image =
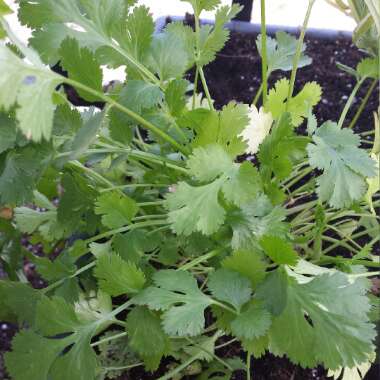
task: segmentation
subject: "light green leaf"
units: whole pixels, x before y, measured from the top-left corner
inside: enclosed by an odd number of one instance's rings
[[[223,267],[236,272],[250,280],[252,288],[255,289],[260,282],[265,278],[266,265],[260,255],[252,251],[253,252],[242,250],[236,251],[231,255],[225,258],[222,262]]]
[[[374,177],[376,174],[375,161],[370,158],[366,152],[358,147],[359,143],[359,137],[354,135],[353,131],[346,129],[339,129],[336,123],[326,122],[316,131],[313,137],[314,144],[309,144],[307,148],[309,156],[309,162],[312,167],[323,170],[323,174],[318,177],[318,195],[322,201],[327,201],[332,207],[339,208],[350,206],[353,202],[361,199],[367,190],[366,177]]]
[[[31,144],[21,148],[14,149],[7,154],[5,160],[2,173],[0,175],[0,204],[22,204],[33,199],[33,192],[38,181],[49,162],[51,158],[51,148],[47,145],[39,145]]]
[[[267,256],[269,256],[271,260],[277,264],[284,264],[288,265],[293,266],[297,264],[299,258],[297,252],[293,249],[292,244],[282,239],[277,236],[273,236],[265,235],[260,240],[260,244]]]
[[[124,294],[134,294],[139,292],[144,286],[146,280],[144,274],[135,264],[125,261],[118,255],[114,253],[111,253],[107,255],[103,255],[98,258],[96,267],[94,271],[94,275],[98,279],[100,288],[105,292],[113,296],[118,296]]]
[[[78,43],[75,39],[67,38],[62,43],[59,52],[61,59],[60,63],[67,72],[69,78],[86,86],[100,93],[103,93],[102,84],[103,74],[99,64],[94,55],[88,48],[80,48]],[[84,90],[77,88],[79,95],[87,101],[92,102],[99,100],[97,96]]]
[[[373,325],[369,323],[368,314],[371,307],[366,294],[368,285],[366,280],[350,281],[346,275],[338,272],[330,274],[323,274],[305,283],[298,283],[296,279],[288,276],[286,289],[287,300],[285,309],[274,319],[269,334],[271,352],[277,355],[286,354],[293,362],[304,366],[313,367],[318,364],[323,364],[326,368],[335,369],[342,367],[352,367],[367,360],[374,348],[373,343],[376,333]],[[270,293],[266,297],[271,297]]]
[[[310,82],[305,84],[302,90],[288,102],[287,112],[291,114],[293,126],[298,126],[303,122],[304,118],[307,118],[311,109],[320,102],[322,94],[322,88],[315,82]],[[275,119],[279,119],[281,115],[285,113],[289,87],[289,80],[284,78],[275,83],[275,87],[269,91],[268,97],[268,101],[265,109],[270,112]]]
[[[245,340],[249,340],[256,339],[265,335],[267,332],[271,324],[271,316],[269,312],[260,304],[256,302],[251,302],[240,314],[237,318],[232,321],[231,325],[231,329],[233,334],[240,339]]]
[[[150,83],[145,82],[140,80],[128,80],[125,90],[127,105],[132,107],[139,112],[143,109],[151,108],[159,104],[163,99],[163,94],[159,87]]]
[[[250,300],[252,291],[250,282],[247,278],[242,276],[237,272],[222,268],[218,270],[210,275],[209,278],[208,287],[214,297],[221,301],[226,302],[234,306],[238,312],[244,304]]]
[[[164,332],[162,328],[160,319],[156,314],[145,307],[137,306],[128,314],[126,323],[130,346],[145,361],[154,361],[159,363],[162,357],[168,353],[170,345],[169,337]]]
[[[121,227],[131,222],[134,217],[138,211],[138,207],[136,202],[132,199],[125,195],[123,195],[117,192],[106,192],[98,197],[95,206],[95,213],[98,215],[102,215],[102,222],[105,226],[113,229]]]
[[[21,59],[8,48],[4,44],[0,44],[0,71],[3,73],[0,80],[0,86],[2,89],[0,96],[0,106],[6,110],[17,104],[16,112],[16,117],[18,121],[18,126],[26,136],[34,141],[41,141],[43,138],[50,139],[55,106],[53,103],[52,96],[57,86],[62,80],[60,76],[45,68],[42,64],[38,66],[34,66]]]
[[[372,78],[376,80],[377,79],[379,79],[380,72],[379,71],[379,59],[377,58],[363,58],[357,66],[356,72],[362,77]]]
[[[204,310],[211,304],[212,300],[201,292],[198,288],[196,280],[187,272],[171,270],[161,270],[154,275],[153,280],[155,285],[146,289],[135,298],[136,303],[142,305],[147,305],[154,310],[163,310],[163,324],[165,332],[170,335],[187,336],[194,336],[200,334],[205,325]]]
[[[295,37],[285,32],[280,31],[276,33],[276,38],[267,37],[267,51],[268,73],[269,74],[276,70],[291,71],[293,67],[294,56],[296,53],[298,41]],[[303,44],[301,56],[298,62],[298,69],[311,64],[312,60],[311,58],[304,54],[306,49],[306,44]],[[259,35],[256,42],[257,47],[260,54],[261,55],[262,40],[260,35]]]
[[[17,135],[16,123],[14,119],[9,115],[0,111],[0,154],[9,149],[13,148],[16,143]]]
[[[193,8],[195,13],[199,15],[203,10],[210,11],[214,10],[220,4],[220,0],[180,0],[191,4]]]
[[[223,223],[225,218],[225,209],[219,204],[218,199],[219,191],[224,180],[222,177],[207,185],[195,187],[191,186],[184,182],[179,183],[173,193],[167,195],[166,201],[166,205],[169,211],[168,220],[172,225],[172,229],[178,234],[190,235],[192,233],[197,231],[207,235],[209,235],[217,231]]]

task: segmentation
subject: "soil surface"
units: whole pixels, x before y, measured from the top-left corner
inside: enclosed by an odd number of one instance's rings
[[[320,123],[327,120],[337,121],[344,106],[356,82],[353,77],[337,68],[337,61],[354,68],[365,55],[356,48],[349,39],[341,37],[336,40],[318,40],[306,37],[307,53],[313,60],[313,65],[299,69],[296,85],[296,93],[307,81],[316,81],[322,86],[324,91],[322,101],[315,109],[315,113]],[[233,32],[229,41],[222,52],[218,54],[216,61],[205,68],[205,73],[212,97],[215,101],[215,105],[219,108],[234,99],[238,102],[251,103],[261,83],[261,62],[255,43],[257,35],[249,35]],[[285,358],[278,358],[268,354],[262,358],[252,362],[252,375],[255,380],[328,380],[326,372],[323,368],[306,370],[292,364]],[[3,363],[2,354],[10,348],[10,341],[17,330],[16,326],[0,322],[0,380],[7,379]],[[375,90],[358,122],[357,130],[373,130],[373,118],[372,113],[378,108],[378,98]],[[119,378],[119,380],[155,380],[164,374],[170,361],[164,361],[158,371],[154,373],[146,373],[140,368],[133,369],[127,374]],[[352,118],[371,84],[369,79],[358,93],[353,106],[347,118],[347,123]],[[217,352],[222,357],[226,358],[238,355],[245,360],[243,351],[236,345],[231,345]],[[35,273],[33,268],[27,262],[24,270],[35,287],[43,287],[43,282]],[[364,380],[380,380],[380,366],[375,364]],[[289,77],[289,73],[279,71],[272,74],[270,81],[270,87],[279,79],[285,76]],[[231,380],[245,380],[246,376],[244,372],[236,372]],[[189,79],[193,79],[195,73],[189,73]],[[183,379],[189,380],[194,378],[187,377]],[[79,105],[79,100],[73,102]],[[0,267],[0,280],[2,275]]]

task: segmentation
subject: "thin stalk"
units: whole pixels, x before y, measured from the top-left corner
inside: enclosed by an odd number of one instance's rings
[[[174,377],[185,369],[195,361],[199,359],[201,355],[202,354],[198,353],[186,361],[182,364],[176,367],[176,368],[165,375],[157,379],[158,380],[168,380],[174,378]]]
[[[107,372],[114,371],[128,370],[131,369],[141,366],[142,366],[145,364],[142,362],[138,363],[124,366],[116,367],[103,367],[103,370]]]
[[[196,66],[195,76],[194,83],[193,95],[192,102],[192,110],[194,110],[196,105],[196,98],[198,89],[199,71],[198,66]]]
[[[252,355],[250,351],[248,351],[247,354],[247,361],[246,365],[247,375],[247,380],[251,380],[251,361]]]
[[[213,102],[211,97],[207,83],[205,77],[203,69],[200,65],[199,67],[199,73],[201,80],[207,99],[210,110],[214,110]]]
[[[206,261],[213,257],[217,256],[221,251],[220,249],[216,249],[193,260],[189,262],[178,268],[178,270],[185,271],[190,269],[196,266],[201,263]]]
[[[378,80],[373,80],[369,88],[368,89],[366,94],[362,101],[360,106],[357,111],[348,128],[351,129],[355,126],[359,118],[363,112],[373,92],[377,85]]]
[[[326,257],[327,256],[323,257],[315,263],[319,265],[336,264],[340,264],[344,263],[352,265],[362,265],[367,267],[380,268],[380,263],[372,262],[367,260],[357,259],[351,259],[340,257],[332,257],[330,256]]]
[[[308,6],[303,25],[301,31],[300,37],[298,41],[296,52],[293,62],[293,66],[291,74],[290,82],[287,99],[286,110],[288,110],[289,104],[291,99],[293,95],[298,65],[302,52],[303,45],[305,36],[311,13],[313,7],[316,0],[309,0]]]
[[[107,103],[111,105],[120,111],[126,114],[133,119],[138,123],[155,134],[160,137],[171,145],[186,156],[189,153],[187,148],[181,145],[175,140],[170,136],[154,125],[133,111],[127,108],[116,101],[112,98],[81,83],[74,80],[68,78],[62,77],[64,83],[68,84],[72,86],[83,90],[97,97]]]
[[[361,86],[364,82],[366,79],[366,77],[363,77],[357,82],[349,98],[348,99],[346,104],[343,110],[338,123],[339,128],[342,128],[346,117],[354,100],[357,93]]]
[[[262,82],[258,90],[252,103],[253,105],[257,105],[257,103],[259,100],[259,99],[263,92],[263,84]]]
[[[105,192],[122,189],[128,189],[147,188],[166,188],[170,186],[169,184],[128,184],[124,185],[114,186],[111,187],[99,190],[101,192]]]
[[[237,338],[234,338],[226,342],[215,346],[215,350],[225,347],[237,341]]]
[[[239,314],[237,311],[222,303],[213,299],[210,301],[212,301],[211,303],[222,308],[223,309],[228,311],[236,315],[240,315]]]
[[[107,337],[99,340],[99,341],[96,342],[91,344],[91,347],[95,347],[107,342],[114,340],[119,339],[128,335],[128,333],[126,332],[121,332],[123,333],[116,334],[112,336]]]
[[[50,285],[45,288],[44,288],[40,291],[45,294],[53,290],[59,286],[67,280],[70,279],[74,278],[78,276],[88,270],[92,268],[96,265],[96,262],[94,261],[86,265],[79,269],[73,274],[57,281]]]
[[[99,234],[84,241],[86,243],[84,244],[89,244],[98,240],[112,236],[119,233],[123,233],[129,231],[140,228],[144,228],[148,227],[165,225],[169,222],[160,220],[155,220],[157,221],[149,221],[138,223],[133,224],[121,227],[122,228],[115,229]]]
[[[263,101],[263,105],[266,105],[268,90],[268,77],[267,73],[268,69],[267,62],[267,40],[266,19],[266,15],[265,0],[261,0],[261,44],[262,66],[262,81]]]

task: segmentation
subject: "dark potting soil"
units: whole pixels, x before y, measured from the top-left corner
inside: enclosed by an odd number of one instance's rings
[[[315,113],[320,123],[327,120],[337,121],[344,106],[356,82],[353,77],[337,68],[337,61],[354,68],[365,55],[356,48],[349,39],[342,37],[335,40],[322,40],[306,37],[307,53],[313,60],[313,64],[299,70],[296,82],[296,93],[307,81],[316,81],[323,87],[323,95],[321,103],[315,108]],[[223,51],[218,54],[216,61],[204,68],[211,95],[215,101],[216,108],[220,108],[232,100],[239,102],[251,103],[261,83],[261,61],[257,51],[255,40],[258,35],[249,35],[233,32],[229,41]],[[327,380],[327,374],[323,368],[305,369],[294,365],[285,358],[279,358],[267,353],[263,358],[252,361],[252,375],[255,380]],[[168,357],[155,373],[145,373],[142,368],[135,368],[119,378],[119,380],[156,380],[176,364]],[[10,341],[17,330],[16,326],[0,322],[0,380],[7,380],[3,363],[2,354],[10,348]],[[378,109],[378,97],[376,91],[374,91],[356,127],[356,131],[373,130],[373,118],[372,113]],[[245,354],[238,345],[232,344],[216,352],[222,358],[239,356],[245,361]],[[358,93],[352,108],[348,115],[346,125],[351,120],[371,84],[369,79]],[[24,270],[34,287],[42,287],[43,283],[30,264],[26,263]],[[380,380],[380,365],[374,365],[364,380]],[[77,97],[76,91],[71,88],[67,88],[68,95],[75,105],[90,105]],[[279,79],[285,76],[289,78],[289,73],[275,72],[270,79],[270,87]],[[234,374],[231,380],[246,380],[246,374],[242,371]],[[190,80],[194,80],[194,72],[188,74]],[[191,16],[187,18],[187,23],[192,24]],[[191,377],[183,377],[184,380],[194,379]],[[102,107],[100,102],[95,106]],[[379,245],[375,248],[379,253]],[[366,240],[359,243],[364,245]]]

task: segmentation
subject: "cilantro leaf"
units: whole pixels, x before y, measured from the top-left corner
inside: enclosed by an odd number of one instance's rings
[[[124,294],[131,294],[138,293],[144,286],[146,280],[144,274],[135,264],[125,261],[118,255],[112,252],[111,254],[103,255],[98,258],[96,267],[93,273],[99,282],[99,287],[105,292],[113,296],[118,296]]]
[[[38,66],[29,64],[20,58],[7,47],[3,44],[0,44],[0,70],[3,74],[0,81],[0,85],[2,89],[0,96],[0,104],[3,109],[8,110],[17,103],[18,106],[15,111],[18,122],[18,126],[27,137],[37,142],[41,141],[43,138],[50,139],[55,106],[53,103],[52,96],[57,86],[62,80],[60,76],[47,69],[40,63]]]
[[[0,154],[4,152],[9,149],[13,148],[16,143],[17,137],[17,133],[15,120],[11,116],[4,113],[0,111]]]
[[[0,203],[5,204],[21,204],[30,201],[33,197],[33,192],[39,179],[46,168],[52,157],[51,155],[52,151],[50,145],[44,145],[30,144],[22,148],[13,149],[7,153],[3,166],[3,170],[0,176]]]
[[[269,329],[271,322],[271,315],[263,306],[256,302],[252,302],[232,321],[231,326],[231,330],[234,335],[240,339],[249,340],[256,339],[265,335]]]
[[[107,227],[112,229],[121,227],[131,222],[134,217],[138,211],[138,206],[136,202],[132,199],[126,195],[121,194],[116,192],[106,192],[99,196],[95,204],[95,213],[98,215],[102,215],[102,223]]]
[[[318,364],[322,364],[327,368],[336,369],[340,367],[350,367],[367,360],[373,349],[373,340],[375,336],[374,326],[369,323],[368,314],[371,306],[365,294],[368,286],[366,281],[359,280],[352,282],[344,274],[336,272],[319,275],[312,279],[305,278],[307,282],[300,283],[292,276],[287,275],[286,298],[286,305],[280,315],[274,318],[272,326],[269,331],[270,349],[276,355],[286,354],[293,362],[305,367],[313,367]],[[268,293],[266,297],[272,297]]]
[[[127,330],[129,339],[129,343],[132,349],[139,354],[146,363],[152,363],[155,365],[148,366],[150,370],[156,369],[162,357],[168,353],[170,345],[169,337],[164,332],[162,328],[160,319],[156,314],[145,307],[136,307],[128,314],[126,322]]]
[[[190,3],[192,6],[196,14],[199,15],[203,10],[210,11],[214,10],[220,4],[220,0],[181,0],[181,1]]]
[[[379,59],[377,58],[365,58],[361,60],[357,66],[356,70],[358,74],[362,77],[366,77],[375,79],[379,79]]]
[[[308,117],[310,110],[320,101],[322,93],[321,87],[315,82],[308,82],[298,94],[289,100],[289,105],[287,110],[290,114],[292,118],[292,124],[297,127],[301,124],[304,119]],[[285,113],[289,87],[289,80],[284,78],[275,83],[275,87],[269,91],[268,100],[266,107],[267,111],[269,111],[275,119],[279,119],[282,114]]]
[[[169,211],[168,220],[171,224],[174,231],[178,234],[190,235],[192,233],[198,231],[206,235],[209,235],[217,231],[224,222],[226,213],[223,207],[219,204],[218,199],[219,192],[224,180],[222,177],[207,185],[195,187],[181,181],[177,186],[174,193],[168,194],[166,200],[166,206]]]
[[[185,95],[188,89],[190,84],[187,80],[183,79],[175,79],[170,82],[167,87],[165,91],[165,99],[169,109],[170,114],[175,117],[180,116],[186,105],[186,97]]]
[[[51,376],[59,380],[63,380],[68,377],[80,380],[93,380],[96,371],[97,363],[95,352],[90,346],[91,338],[102,325],[106,326],[105,322],[100,323],[98,319],[91,322],[80,321],[76,315],[73,307],[58,297],[51,299],[45,297],[37,304],[36,329],[43,335],[38,335],[33,332],[21,332],[16,336],[13,351],[7,354],[5,359],[8,370],[17,379],[23,380],[30,379],[33,374],[32,380],[46,379]],[[44,352],[44,361],[39,360],[34,356]],[[20,359],[26,364],[19,367]]]
[[[293,36],[285,32],[280,31],[276,33],[276,38],[267,37],[267,51],[268,71],[268,75],[277,70],[288,71],[292,70],[294,57],[297,48],[298,40]],[[308,65],[312,62],[311,58],[304,54],[306,48],[306,44],[303,44],[301,57],[298,63],[298,67],[301,68]],[[260,54],[261,55],[262,40],[261,35],[259,35],[256,42],[257,47]]]
[[[80,48],[78,43],[75,39],[67,38],[62,42],[59,53],[61,58],[60,62],[64,68],[68,73],[69,78],[89,87],[92,89],[101,93],[103,92],[102,85],[103,73],[93,53],[88,48]],[[77,90],[81,97],[90,102],[94,102],[99,100],[98,97],[79,88]]]
[[[246,105],[231,102],[219,112],[213,111],[209,111],[200,122],[200,123],[194,126],[196,137],[193,143],[194,147],[202,146],[206,146],[213,143],[218,143],[233,157],[244,153],[247,145],[246,144],[239,135],[249,123],[248,113],[249,109]]]
[[[260,244],[264,251],[271,259],[271,260],[277,264],[284,264],[293,266],[296,265],[299,258],[297,252],[293,250],[292,244],[282,239],[277,236],[270,236],[266,235],[261,238]]]
[[[250,300],[252,291],[250,281],[236,272],[224,268],[218,270],[210,275],[209,278],[208,287],[214,297],[220,300],[228,303],[234,306],[238,312],[244,304]]]
[[[218,52],[222,49],[229,38],[230,33],[228,29],[223,26],[230,21],[240,12],[241,8],[238,4],[232,4],[232,6],[223,6],[218,9],[215,15],[215,22],[213,26],[209,25],[201,25],[200,30],[200,37],[199,56],[197,59],[197,63],[201,66],[205,66],[214,60]]]
[[[265,278],[266,265],[260,256],[254,252],[239,250],[241,251],[236,251],[222,261],[222,265],[223,267],[236,272],[250,280],[252,288],[255,289],[260,282]]]
[[[340,129],[336,123],[331,122],[327,122],[317,129],[313,137],[313,144],[309,144],[307,148],[311,167],[323,170],[323,174],[318,178],[318,195],[322,201],[327,201],[333,207],[338,208],[350,206],[355,200],[360,200],[367,190],[366,178],[376,176],[376,170],[375,161],[370,158],[366,152],[358,147],[360,142],[358,137],[351,130],[345,129]]]
[[[147,304],[152,310],[163,310],[163,324],[165,332],[170,335],[187,336],[194,336],[199,334],[204,327],[205,321],[204,314],[204,310],[211,304],[212,300],[201,292],[198,288],[196,280],[188,272],[171,270],[161,270],[153,276],[154,285],[146,289],[135,298],[136,303],[142,305]]]

